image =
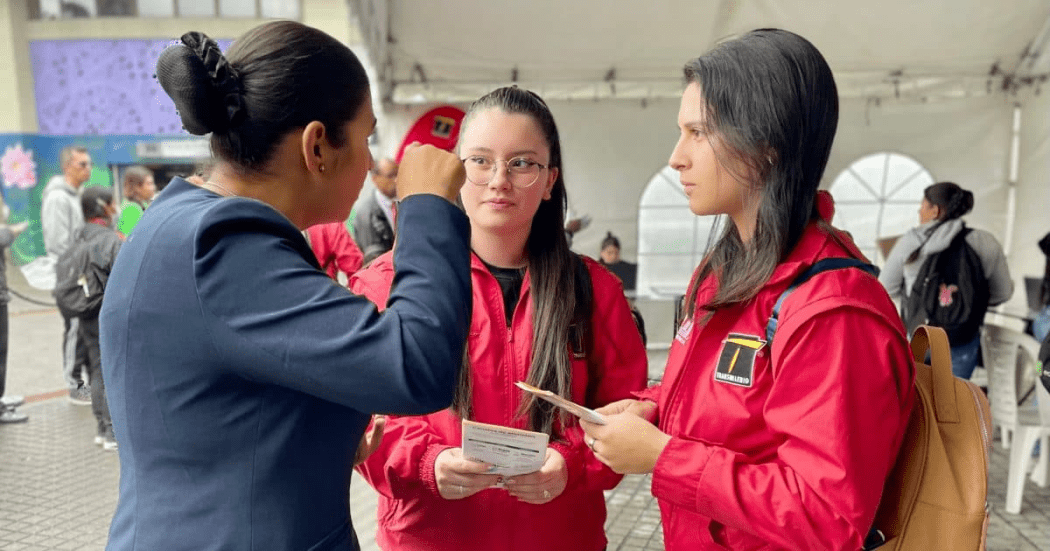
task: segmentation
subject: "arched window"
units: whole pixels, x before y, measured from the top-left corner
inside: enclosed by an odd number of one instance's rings
[[[851,233],[856,244],[869,259],[878,262],[885,257],[880,254],[878,243],[880,239],[899,236],[918,223],[917,210],[922,198],[922,191],[934,182],[932,175],[916,159],[897,153],[881,152],[862,157],[854,162],[836,177],[829,189],[835,199],[836,211],[832,224]]]
[[[642,195],[639,206],[638,231],[638,267],[637,296],[658,299],[669,299],[684,294],[694,270],[703,256],[721,232],[720,216],[696,216],[689,210],[688,199],[682,188],[677,171],[668,166],[656,173],[650,181]]]

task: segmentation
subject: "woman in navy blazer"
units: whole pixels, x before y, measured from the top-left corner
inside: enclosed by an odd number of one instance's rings
[[[399,241],[395,250],[395,288],[384,312],[335,283],[323,273],[300,231],[314,224],[345,220],[373,163],[366,143],[375,123],[366,71],[351,51],[330,36],[297,23],[284,21],[259,26],[236,41],[226,56],[202,33],[189,33],[161,55],[156,74],[190,133],[210,136],[217,163],[210,180],[199,186],[177,177],[159,195],[121,251],[111,275],[101,315],[102,360],[121,462],[119,501],[111,526],[108,550],[298,549],[343,550],[359,548],[349,517],[348,492],[353,465],[376,446],[379,434],[362,437],[373,413],[423,414],[446,408],[451,402],[467,335],[471,304],[467,217],[452,204],[465,177],[456,156],[425,145],[407,152],[399,174]]]

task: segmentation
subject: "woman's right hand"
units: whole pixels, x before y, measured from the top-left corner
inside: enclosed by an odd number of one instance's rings
[[[599,413],[605,415],[613,415],[621,413],[628,412],[643,418],[652,423],[656,415],[656,403],[646,400],[624,399],[606,405],[596,410]]]
[[[455,154],[439,149],[429,144],[423,145],[415,142],[405,148],[399,167],[396,186],[398,200],[414,194],[426,193],[438,195],[454,203],[466,179],[463,164]]]
[[[461,448],[450,448],[441,452],[435,460],[435,477],[438,489],[442,497],[448,500],[456,500],[465,498],[495,485],[500,476],[492,474],[485,474],[491,466],[486,464],[470,460],[463,456]]]

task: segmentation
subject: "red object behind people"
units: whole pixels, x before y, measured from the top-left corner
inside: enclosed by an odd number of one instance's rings
[[[309,243],[322,268],[331,278],[336,279],[338,272],[343,272],[349,277],[361,268],[363,261],[363,255],[342,222],[315,225],[306,230],[306,236]]]
[[[415,142],[427,144],[449,151],[455,148],[464,114],[462,110],[453,106],[443,106],[432,109],[417,119],[405,136],[396,154],[395,161],[400,164],[403,153],[408,144]]]
[[[604,532],[605,506],[603,491],[614,488],[622,478],[599,462],[583,442],[584,435],[575,417],[563,432],[568,441],[552,441],[550,447],[563,454],[568,470],[568,485],[563,493],[544,505],[523,504],[502,489],[488,489],[461,500],[445,500],[437,491],[434,463],[440,452],[461,445],[461,420],[448,409],[428,416],[389,418],[381,447],[358,469],[379,493],[377,541],[383,549],[443,551],[564,549],[599,551],[607,545]],[[511,328],[506,330],[501,287],[477,256],[472,255],[473,316],[468,343],[473,387],[472,420],[517,428],[526,428],[526,418],[515,415],[523,393],[513,383],[526,378],[532,353],[532,303],[529,278],[526,274]],[[593,408],[628,397],[646,385],[647,358],[618,279],[593,260],[585,260],[593,283],[594,307],[592,316],[593,352],[590,359],[573,360],[571,400]],[[351,289],[383,307],[386,303],[393,275],[392,255],[388,253],[351,278]]]
[[[714,371],[730,333],[764,339],[767,320],[779,295],[799,273],[823,257],[862,256],[846,235],[839,233],[848,250],[811,222],[795,248],[753,300],[718,311],[704,324],[704,311],[698,307],[695,322],[686,319],[672,344],[662,384],[645,393],[658,400],[659,428],[673,437],[659,458],[653,472],[652,492],[660,503],[666,550],[723,549],[860,549],[873,521],[885,480],[895,460],[914,401],[914,370],[901,321],[885,290],[875,278],[857,269],[827,271],[799,287],[784,304],[772,349],[759,348],[750,367],[750,387],[719,381]],[[712,297],[717,283],[711,278],[702,283],[696,302],[699,307]],[[830,220],[833,209],[829,194],[818,195],[822,218]]]

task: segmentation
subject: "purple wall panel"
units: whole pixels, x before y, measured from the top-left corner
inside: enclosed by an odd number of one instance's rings
[[[157,58],[164,48],[175,42],[171,40],[50,40],[32,42],[30,46],[39,129],[40,134],[110,135],[115,134],[185,134],[172,102],[154,77]],[[228,39],[219,43],[223,50],[229,45]]]

